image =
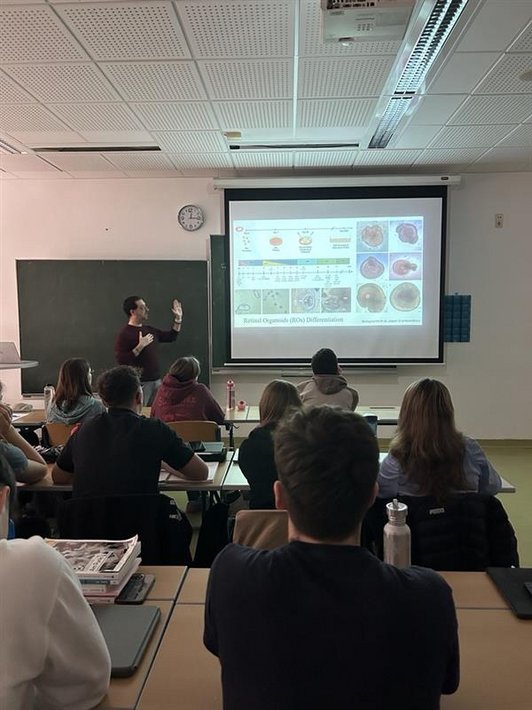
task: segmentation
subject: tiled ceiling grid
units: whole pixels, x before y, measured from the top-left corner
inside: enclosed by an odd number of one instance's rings
[[[44,161],[35,155],[0,155],[0,176],[7,177],[63,177],[215,175],[266,173],[279,174],[430,171],[532,170],[532,81],[522,81],[521,75],[532,70],[532,0],[472,0],[472,17],[457,29],[453,51],[431,73],[411,115],[386,150],[365,150],[376,123],[375,113],[402,43],[395,41],[356,42],[351,48],[322,42],[320,0],[91,0],[3,0],[0,10],[0,138],[23,147],[102,146],[101,153],[43,153]],[[236,130],[258,142],[360,142],[361,149],[229,151],[223,132]],[[163,152],[126,152],[130,145],[159,145]],[[122,153],[103,150],[111,145],[125,146]]]

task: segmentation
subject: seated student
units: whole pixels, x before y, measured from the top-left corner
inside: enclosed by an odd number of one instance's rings
[[[91,386],[92,374],[88,361],[81,358],[72,358],[63,362],[60,369],[55,395],[47,415],[47,422],[59,422],[65,424],[74,424],[106,410],[102,402],[94,397]]]
[[[39,538],[6,540],[9,504],[14,502],[15,486],[12,473],[4,458],[0,454],[0,575],[1,583],[0,626],[2,633],[0,648],[0,707],[11,710],[87,710],[97,705],[107,692],[111,667],[109,654],[99,627],[91,610],[83,596],[76,575],[63,557]]]
[[[442,693],[453,693],[458,686],[459,668],[457,622],[451,589],[437,573],[421,568],[398,569],[382,562],[359,544],[362,518],[376,496],[379,453],[377,440],[362,417],[335,407],[302,408],[278,424],[274,436],[276,462],[280,479],[273,484],[277,508],[288,510],[289,544],[267,552],[232,544],[224,548],[211,567],[205,610],[204,644],[220,659],[225,710],[306,710],[312,708],[371,710],[437,710]]]
[[[390,444],[389,454],[381,464],[378,480],[380,498],[391,498],[400,494],[409,495],[433,496],[440,499],[455,491],[472,491],[494,494],[500,491],[503,482],[476,441],[460,433],[455,426],[453,403],[448,388],[438,380],[424,378],[411,384],[404,394],[399,415],[397,431]]]
[[[157,419],[150,419],[140,415],[143,399],[141,383],[136,370],[128,366],[120,366],[103,373],[99,380],[98,387],[102,399],[109,410],[86,421],[69,439],[53,468],[52,475],[55,483],[73,483],[73,497],[87,496],[92,497],[143,494],[157,494],[158,482],[162,460],[190,481],[204,481],[208,474],[208,467],[167,425]]]
[[[328,348],[322,348],[313,355],[311,362],[313,377],[296,386],[304,405],[315,405],[324,404],[335,405],[354,411],[359,401],[359,396],[357,391],[349,386],[346,379],[340,374],[341,370],[335,352]]]
[[[240,445],[238,458],[239,466],[250,485],[250,509],[271,509],[275,508],[273,489],[273,483],[278,477],[274,459],[273,434],[277,425],[283,416],[292,408],[301,408],[301,401],[295,386],[289,382],[282,380],[273,380],[264,389],[259,405],[260,423]]]
[[[36,483],[47,475],[47,467],[46,463],[39,453],[23,438],[12,424],[12,411],[7,405],[1,404],[2,398],[2,386],[0,382],[0,452],[6,459],[14,473],[17,481],[24,483]]]
[[[157,393],[151,409],[151,416],[156,417],[166,422],[172,421],[199,420],[213,421],[222,425],[224,421],[224,412],[207,387],[197,381],[200,374],[200,364],[196,357],[189,356],[179,358],[172,364]]]

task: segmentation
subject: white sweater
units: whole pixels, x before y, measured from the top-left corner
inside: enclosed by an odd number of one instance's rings
[[[79,582],[71,568],[61,555],[47,545],[41,538],[34,537],[29,540],[0,540],[0,708],[13,710],[87,710],[94,707],[107,692],[110,674],[110,660],[108,651],[96,620],[82,594]]]

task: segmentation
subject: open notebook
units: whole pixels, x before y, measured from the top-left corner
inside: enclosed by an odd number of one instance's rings
[[[170,482],[173,480],[181,482],[186,482],[188,480],[179,475],[179,472],[173,473],[173,470],[163,462],[159,478],[159,482]],[[219,463],[215,461],[213,462],[206,462],[208,467],[208,476],[206,481],[200,482],[196,481],[192,482],[194,488],[206,483],[212,483],[214,479]]]

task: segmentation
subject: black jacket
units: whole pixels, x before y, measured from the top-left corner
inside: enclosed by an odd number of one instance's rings
[[[252,431],[247,439],[243,441],[240,447],[238,460],[241,470],[248,481],[250,486],[250,509],[275,509],[273,489],[273,483],[278,478],[274,460],[274,451],[272,434],[275,424],[269,424],[264,426],[259,426]]]
[[[489,494],[469,493],[457,493],[444,504],[440,504],[431,497],[399,496],[400,500],[408,506],[407,523],[411,530],[411,564],[444,571],[483,571],[489,566],[509,567],[519,565],[516,536],[505,510],[499,499]],[[386,508],[387,499],[378,499],[367,514],[363,528],[363,543],[373,542],[378,555],[382,556],[382,531],[387,521]]]

